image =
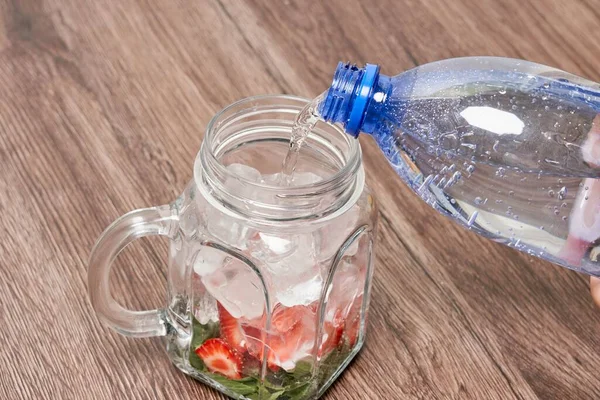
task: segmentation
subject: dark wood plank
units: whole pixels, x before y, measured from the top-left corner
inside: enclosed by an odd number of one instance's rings
[[[86,261],[95,239],[112,220],[130,209],[170,202],[191,179],[192,164],[210,116],[231,102],[254,94],[287,93],[312,97],[326,89],[337,60],[380,63],[388,75],[437,59],[470,55],[497,55],[523,58],[555,66],[600,82],[599,4],[596,0],[550,1],[439,0],[323,1],[145,1],[103,2],[99,1],[0,1],[0,206],[4,236],[0,241],[0,339],[5,347],[0,358],[0,398],[145,399],[223,399],[221,395],[186,377],[167,361],[161,341],[126,339],[101,326],[93,314],[86,295]],[[598,399],[600,394],[595,371],[600,370],[600,317],[589,297],[586,278],[486,241],[431,212],[394,175],[370,139],[361,139],[369,182],[380,202],[382,217],[367,347],[324,398],[335,399]],[[118,261],[113,281],[117,297],[127,306],[139,309],[158,306],[164,301],[166,243],[154,239],[128,248]]]

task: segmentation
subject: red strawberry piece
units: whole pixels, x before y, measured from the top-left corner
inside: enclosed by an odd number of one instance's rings
[[[241,374],[242,362],[238,355],[232,350],[224,340],[217,338],[213,338],[207,340],[199,347],[194,351],[202,360],[210,372],[217,373],[222,375],[230,379],[239,379],[243,376]]]
[[[349,346],[353,348],[358,339],[360,328],[360,315],[362,307],[363,297],[362,295],[356,297],[349,311],[345,326],[346,335],[348,339]]]
[[[221,335],[229,344],[234,349],[240,352],[244,352],[247,346],[246,336],[242,328],[237,319],[232,316],[220,303],[217,303],[220,323]]]
[[[309,347],[314,333],[315,319],[316,315],[310,307],[304,306],[297,306],[287,307],[279,305],[275,307],[271,320],[271,331],[267,333],[260,329],[249,327],[245,327],[248,343],[248,351],[258,359],[262,360],[265,350],[267,353],[267,361],[270,369],[276,370],[280,367],[288,368],[293,367],[298,357],[301,357],[306,350],[305,347]]]
[[[333,350],[338,347],[341,342],[344,331],[344,324],[339,320],[338,323],[334,324],[327,322],[324,327],[324,331],[327,335],[326,340],[322,342],[319,352],[319,356],[325,355],[329,353]]]

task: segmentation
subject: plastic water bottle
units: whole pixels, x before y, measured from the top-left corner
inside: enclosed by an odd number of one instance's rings
[[[363,68],[339,63],[332,84],[318,108],[321,118],[329,122],[343,124],[347,133],[357,136],[362,132],[372,135],[394,169],[416,194],[435,209],[483,236],[572,269],[600,276],[600,246],[596,247],[600,234],[600,95],[600,85],[553,68],[520,60],[490,57],[453,59],[426,64],[392,77],[381,74],[378,66],[368,64]]]

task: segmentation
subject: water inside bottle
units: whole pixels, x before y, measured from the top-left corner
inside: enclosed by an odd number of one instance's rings
[[[397,173],[426,203],[470,229],[486,237],[532,255],[566,267],[596,275],[600,274],[598,239],[600,235],[600,182],[597,178],[600,164],[600,116],[546,90],[534,93],[507,86],[482,89],[471,86],[450,88],[448,92],[426,98],[408,99],[398,109],[406,110],[401,126],[390,121],[387,133],[384,126],[374,133],[375,139]],[[289,150],[283,165],[285,176],[291,177],[302,144],[319,118],[317,111],[321,96],[313,101],[299,114],[293,127]]]
[[[405,115],[400,125],[389,126],[389,131],[373,135],[396,171],[422,199],[439,211],[479,234],[527,253],[573,269],[596,275],[600,273],[596,243],[600,236],[600,192],[597,178],[600,161],[600,119],[595,113],[548,92],[533,93],[507,87],[477,90],[472,87],[453,87],[445,94],[416,99],[405,99]]]

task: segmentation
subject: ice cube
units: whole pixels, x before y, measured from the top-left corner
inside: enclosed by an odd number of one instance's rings
[[[286,306],[292,306],[300,304],[309,304],[319,298],[322,285],[321,269],[316,259],[316,245],[313,234],[309,232],[293,234],[289,234],[269,232],[270,233],[260,232],[249,242],[249,249],[250,255],[261,262],[267,273],[269,287],[275,301]]]
[[[358,228],[358,222],[360,215],[360,209],[356,204],[343,214],[335,218],[327,225],[322,228],[319,233],[320,239],[320,245],[318,253],[318,261],[325,261],[331,259],[338,251],[351,234]],[[344,254],[349,255],[355,255],[359,244],[355,240]]]
[[[290,280],[279,282],[275,284],[277,301],[284,306],[291,307],[297,305],[308,305],[319,299],[323,285],[323,280],[317,267],[311,278],[297,282]]]
[[[251,237],[257,232],[249,228],[245,220],[224,214],[214,210],[214,211],[206,214],[208,234],[219,240],[222,243],[243,251],[247,249],[247,244]]]
[[[254,182],[259,182],[261,179],[261,175],[259,171],[247,165],[236,163],[234,163],[227,166],[227,170],[231,172],[237,176],[248,180]]]
[[[210,247],[206,246],[202,246],[198,252],[196,257],[194,261],[193,268],[195,273],[201,276],[205,276],[211,274],[222,266],[227,255],[227,254],[220,250]]]
[[[311,172],[294,172],[293,178],[291,182],[292,186],[309,185],[322,181],[323,179],[322,177]]]
[[[364,234],[355,241],[357,245],[356,253],[352,256],[346,255],[342,257],[334,273],[332,285],[328,289],[328,302],[326,320],[332,320],[337,312],[344,316],[347,314],[351,305],[357,297],[362,295],[364,291],[364,287],[367,275],[370,251],[370,241],[368,236]]]
[[[256,273],[250,267],[240,260],[232,257],[226,257],[223,267],[202,278],[203,283],[210,294],[235,318],[242,318],[252,319],[261,317],[263,313],[265,301],[265,297],[262,284]]]

